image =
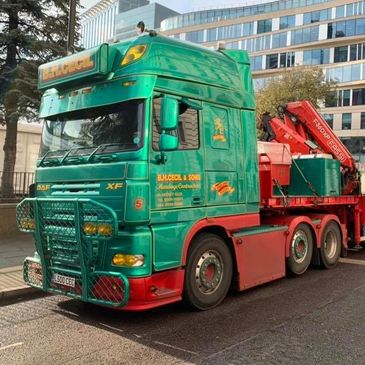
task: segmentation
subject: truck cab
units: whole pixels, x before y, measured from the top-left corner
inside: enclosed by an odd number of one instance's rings
[[[131,310],[141,310],[176,301],[185,296],[199,308],[206,309],[219,304],[228,289],[227,283],[222,290],[221,281],[232,281],[234,254],[228,269],[223,257],[234,252],[228,244],[225,251],[211,250],[197,254],[197,262],[187,275],[189,252],[197,241],[229,236],[231,230],[260,225],[259,190],[254,96],[248,56],[246,52],[229,50],[215,51],[163,36],[146,34],[130,42],[101,45],[41,66],[39,70],[39,89],[44,92],[39,114],[43,122],[43,133],[36,173],[35,197],[26,199],[16,208],[19,230],[33,234],[36,247],[35,256],[25,259],[24,278],[28,284],[52,293],[59,293],[93,303]]]

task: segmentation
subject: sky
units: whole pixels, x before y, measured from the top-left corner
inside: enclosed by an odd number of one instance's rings
[[[160,4],[170,8],[171,9],[182,13],[197,10],[201,10],[207,8],[222,7],[222,0],[185,0],[181,1],[173,0],[150,0],[150,2],[157,2]],[[226,3],[226,7],[231,7],[238,6],[245,3],[251,3],[254,1],[232,0],[228,0]],[[85,7],[85,10],[97,3],[97,2],[101,0],[81,0],[81,4]]]

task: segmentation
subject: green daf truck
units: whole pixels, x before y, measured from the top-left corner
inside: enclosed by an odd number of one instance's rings
[[[183,299],[197,309],[208,309],[220,304],[231,286],[241,290],[285,276],[289,260],[290,270],[299,275],[305,271],[321,243],[321,235],[328,222],[335,222],[335,262],[338,258],[344,231],[339,218],[331,211],[313,216],[298,212],[303,201],[292,207],[286,202],[263,206],[260,196],[259,167],[256,135],[254,94],[248,53],[236,50],[211,50],[186,42],[154,34],[147,34],[132,41],[101,45],[43,65],[39,69],[39,89],[44,91],[39,115],[44,124],[40,151],[36,172],[35,196],[22,201],[17,208],[18,229],[33,235],[36,248],[35,257],[27,257],[24,263],[24,279],[30,285],[51,293],[63,294],[87,302],[129,310],[143,310]],[[355,206],[359,201],[350,197],[345,206]],[[326,204],[341,204],[333,198]]]

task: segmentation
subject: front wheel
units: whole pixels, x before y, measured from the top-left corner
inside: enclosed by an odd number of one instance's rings
[[[341,237],[341,233],[338,225],[333,221],[329,221],[325,227],[322,234],[321,239],[321,245],[320,249],[321,263],[323,268],[329,269],[335,266],[339,259],[341,252],[342,241]]]
[[[310,264],[312,256],[313,248],[313,236],[311,230],[307,224],[302,223],[297,225],[295,229],[291,238],[289,250],[289,256],[287,259],[287,269],[291,274],[296,275],[301,275],[306,271]]]
[[[211,234],[201,234],[195,238],[189,251],[187,265],[185,270],[184,293],[184,300],[193,307],[200,310],[207,310],[213,308],[222,302],[228,292],[232,279],[232,258],[231,253],[225,241],[217,235]]]

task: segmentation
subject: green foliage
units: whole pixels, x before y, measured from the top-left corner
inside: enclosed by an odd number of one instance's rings
[[[5,124],[9,122],[15,122],[21,117],[27,117],[28,120],[36,115],[41,95],[36,89],[37,69],[40,64],[65,55],[67,34],[68,0],[14,0],[0,2],[0,120]]]
[[[295,67],[283,73],[280,77],[271,79],[268,84],[256,94],[257,109],[257,114],[258,118],[263,112],[269,112],[272,116],[277,115],[277,107],[288,102],[302,100],[309,100],[317,107],[323,103],[325,99],[333,98],[333,91],[335,88],[335,82],[326,80],[322,70],[317,67]]]
[[[67,35],[68,13],[68,0],[1,0],[0,5],[0,124],[6,125],[6,136],[3,148],[4,152],[3,171],[13,171],[15,166],[17,133],[17,124],[20,118],[32,122],[36,117],[40,102],[41,95],[37,88],[37,70],[39,65],[61,56],[65,55]],[[4,174],[2,178],[2,191],[11,194],[12,190],[12,183],[11,174]]]

